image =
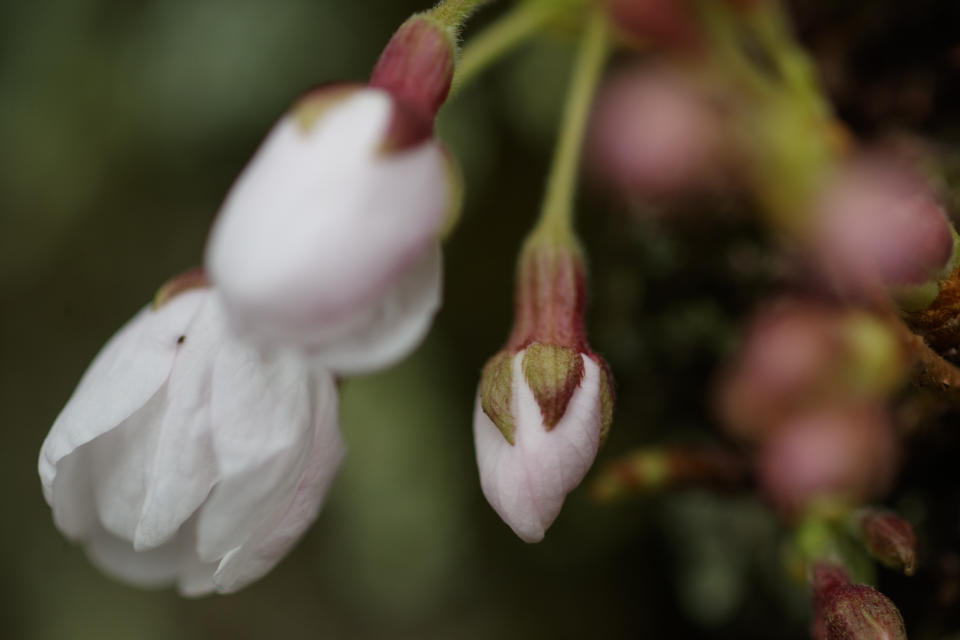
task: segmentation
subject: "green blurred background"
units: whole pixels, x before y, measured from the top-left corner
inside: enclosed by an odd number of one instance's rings
[[[755,499],[690,493],[611,506],[593,505],[584,489],[574,493],[543,544],[520,543],[487,505],[478,486],[470,423],[479,369],[505,338],[510,325],[514,254],[536,212],[570,57],[569,43],[557,34],[525,47],[460,94],[443,112],[439,131],[460,158],[467,181],[467,211],[447,251],[446,303],[429,340],[410,360],[381,375],[347,381],[342,388],[342,423],[350,451],[323,514],[293,553],[268,577],[236,595],[185,601],[170,591],[148,592],[127,588],[100,575],[56,530],[40,491],[35,462],[43,437],[97,349],[169,276],[199,262],[209,224],[226,190],[272,123],[301,91],[321,82],[365,77],[395,26],[425,3],[394,0],[6,0],[0,3],[0,498],[0,637],[26,640],[216,638],[570,638],[577,637],[802,638],[806,631],[806,596],[781,578],[778,526]],[[581,219],[594,270],[591,341],[615,368],[619,390],[617,419],[602,461],[636,445],[665,438],[684,442],[713,436],[703,399],[711,368],[730,347],[735,319],[757,291],[732,272],[758,255],[754,232],[737,217],[716,216],[696,229],[630,222],[594,194],[581,203]],[[496,7],[478,17],[468,34],[499,13]]]

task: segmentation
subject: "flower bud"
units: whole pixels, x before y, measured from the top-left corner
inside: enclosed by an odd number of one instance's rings
[[[519,537],[528,542],[538,542],[560,512],[565,496],[580,483],[592,463],[612,420],[612,384],[605,362],[588,348],[583,329],[584,295],[583,262],[576,247],[545,246],[529,241],[520,260],[515,325],[507,346],[487,363],[482,375],[474,417],[475,447],[483,492],[494,509]]]
[[[653,493],[664,490],[693,486],[705,486],[714,489],[733,488],[744,480],[744,469],[739,459],[730,453],[719,449],[702,447],[677,447],[673,448],[644,448],[614,461],[606,466],[594,479],[592,489],[593,497],[600,502],[613,501],[629,495]]]
[[[864,312],[831,307],[803,300],[786,300],[767,307],[757,314],[747,330],[743,345],[731,364],[721,376],[717,397],[720,413],[728,430],[738,437],[750,440],[761,439],[789,415],[817,405],[827,404],[856,395],[866,398],[882,395],[897,385],[902,377],[904,356],[896,337],[883,322]]]
[[[812,580],[815,613],[814,636],[826,640],[907,640],[906,632],[902,616],[894,604],[884,595],[872,588],[865,585],[851,583],[845,572],[838,567],[827,564],[819,564],[814,568]]]
[[[881,409],[868,406],[851,406],[820,409],[791,417],[783,421],[764,443],[759,460],[760,481],[766,493],[778,508],[787,513],[797,513],[818,500],[834,500],[856,505],[885,491],[894,476],[898,454],[896,438],[888,417]]]
[[[142,310],[110,340],[92,362],[40,448],[39,469],[43,490],[57,527],[69,538],[83,543],[92,561],[106,573],[133,584],[146,587],[176,584],[184,595],[233,592],[262,577],[282,558],[315,519],[344,454],[337,421],[337,395],[332,375],[309,366],[298,353],[287,350],[261,350],[236,338],[229,329],[217,292],[200,286],[202,274],[193,271],[163,287],[154,304]]]
[[[694,8],[688,0],[605,0],[608,13],[612,24],[627,40],[641,42],[651,41],[677,50],[688,50],[697,48],[701,43],[703,38],[696,20]]]
[[[876,292],[887,291],[892,292],[907,311],[926,308],[939,292],[938,281],[950,273],[954,258],[954,232],[928,184],[911,170],[885,157],[862,157],[854,160],[840,170],[822,192],[814,209],[813,253],[822,274],[843,293],[855,296],[869,296]]]
[[[887,567],[902,571],[907,575],[913,575],[916,569],[917,546],[915,533],[910,523],[896,514],[888,511],[868,509],[855,515],[856,532],[863,541],[870,554]]]
[[[383,89],[389,92],[399,101],[409,105],[432,119],[446,99],[453,79],[456,43],[453,30],[432,19],[427,13],[411,16],[395,33],[382,53],[371,76],[369,86]]]
[[[403,146],[388,136],[414,134],[419,130],[414,119],[404,133],[395,127],[408,111],[388,93],[379,89],[338,86],[311,93],[275,126],[228,194],[211,231],[206,254],[207,271],[222,297],[236,329],[250,339],[263,343],[293,344],[309,350],[321,365],[341,373],[363,372],[389,365],[411,351],[426,334],[441,298],[441,260],[439,239],[459,201],[459,187],[450,157],[430,134],[412,146]]]
[[[609,80],[599,94],[588,141],[592,167],[597,177],[630,194],[650,196],[675,195],[684,191],[698,189],[720,181],[716,178],[729,163],[729,158],[725,157],[721,118],[712,105],[679,75],[666,69],[641,69],[623,72]]]

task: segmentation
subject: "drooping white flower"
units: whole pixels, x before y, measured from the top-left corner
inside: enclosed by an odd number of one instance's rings
[[[228,312],[240,331],[260,341],[304,345],[323,366],[341,373],[356,373],[383,367],[407,355],[424,337],[440,304],[442,279],[439,239],[459,199],[449,157],[431,133],[431,123],[408,111],[387,91],[373,88],[333,87],[310,94],[274,127],[228,195],[211,232],[206,257],[208,272],[224,299]]]
[[[503,377],[509,376],[508,404],[512,443],[484,409],[482,397],[478,394],[474,417],[475,448],[483,493],[493,508],[520,538],[527,542],[538,542],[559,514],[567,494],[578,486],[592,465],[609,422],[609,390],[606,372],[588,354],[572,353],[573,359],[582,361],[579,378],[572,380],[574,386],[568,391],[566,404],[555,423],[545,416],[544,404],[537,397],[537,388],[544,385],[532,369],[526,348],[503,362]],[[542,351],[532,355],[557,362],[556,352]],[[543,345],[532,345],[532,349],[543,349]]]
[[[315,518],[344,453],[337,420],[337,397],[332,375],[309,368],[301,356],[290,350],[263,350],[235,338],[229,330],[218,294],[210,289],[192,289],[178,293],[158,308],[144,308],[106,344],[84,375],[41,448],[39,468],[44,494],[59,529],[68,537],[82,542],[93,562],[110,575],[140,586],[176,585],[186,595],[236,591],[264,575],[282,558]]]

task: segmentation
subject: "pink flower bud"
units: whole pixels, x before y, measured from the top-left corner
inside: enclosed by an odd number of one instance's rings
[[[857,531],[871,555],[887,567],[903,571],[907,575],[912,575],[916,570],[917,546],[915,533],[910,523],[896,514],[888,511],[869,509],[857,515]]]
[[[474,417],[475,446],[482,488],[490,504],[519,537],[528,542],[539,542],[559,513],[566,495],[579,485],[593,461],[612,420],[612,382],[605,363],[587,346],[583,323],[585,300],[583,264],[577,247],[539,243],[536,239],[528,242],[519,261],[515,326],[506,347],[489,361],[483,370]]]
[[[954,238],[951,226],[928,184],[911,170],[883,157],[860,157],[841,169],[820,195],[814,214],[813,252],[823,274],[839,291],[854,295],[864,295],[910,285],[921,285],[942,276],[953,255]]]
[[[896,607],[886,596],[866,585],[851,583],[843,569],[827,564],[820,564],[815,567],[812,581],[815,612],[814,637],[826,640],[906,640],[907,636],[902,616]]]
[[[370,86],[383,89],[389,92],[399,101],[419,110],[432,119],[445,101],[450,88],[454,72],[455,40],[450,30],[427,16],[414,15],[398,29],[380,56],[370,79]]]
[[[792,413],[854,394],[866,396],[883,394],[897,384],[902,373],[902,353],[896,338],[882,322],[865,313],[798,300],[779,302],[760,311],[747,330],[743,346],[721,378],[717,396],[720,413],[728,430],[738,437],[749,440],[760,439]]]
[[[698,48],[702,39],[694,8],[688,0],[605,0],[608,12],[612,23],[627,39],[644,42],[649,41],[675,49],[688,50]]]
[[[857,504],[885,491],[894,475],[898,455],[896,439],[887,415],[881,410],[871,407],[824,408],[787,419],[770,436],[762,448],[759,461],[760,480],[767,495],[783,512],[796,513],[812,502],[823,498]]]
[[[593,116],[588,144],[592,171],[598,178],[630,194],[651,196],[672,195],[685,191],[698,189],[720,182],[719,178],[729,165],[729,158],[723,158],[724,148],[720,117],[711,104],[681,77],[665,69],[637,69],[620,73],[607,82],[599,95]]]

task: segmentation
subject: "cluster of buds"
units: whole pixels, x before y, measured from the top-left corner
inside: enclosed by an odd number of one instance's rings
[[[759,475],[770,498],[786,513],[797,513],[819,499],[834,499],[857,504],[884,491],[892,478],[897,460],[897,445],[890,421],[882,406],[886,395],[900,383],[904,365],[900,345],[886,324],[868,313],[793,299],[760,311],[749,329],[741,350],[721,379],[718,396],[720,412],[731,435],[759,445]]]
[[[612,381],[606,363],[588,347],[584,325],[585,297],[585,270],[581,251],[575,242],[555,242],[535,233],[528,240],[518,261],[515,326],[504,348],[489,360],[483,370],[474,417],[475,446],[483,491],[491,505],[520,538],[528,542],[539,542],[560,512],[565,496],[578,486],[589,469],[612,421],[613,394]]]

